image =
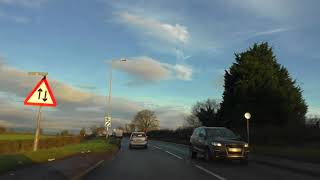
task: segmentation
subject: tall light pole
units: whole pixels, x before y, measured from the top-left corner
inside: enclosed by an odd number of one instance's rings
[[[109,92],[107,103],[108,101],[107,114],[107,119],[109,119],[110,120],[110,124],[111,124],[111,119],[112,107],[111,103],[112,89],[112,75],[113,63],[117,61],[113,60],[111,60],[110,70],[109,81],[109,90],[108,94]],[[104,126],[106,127],[106,138],[108,138],[108,126]],[[128,60],[124,59],[121,59],[120,62],[125,62]]]
[[[250,140],[249,135],[250,135],[249,132],[249,121],[251,117],[251,114],[248,112],[247,111],[244,115],[245,118],[247,122],[247,141],[249,145]]]

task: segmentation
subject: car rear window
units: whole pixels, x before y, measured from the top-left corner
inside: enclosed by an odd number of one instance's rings
[[[143,133],[134,133],[133,132],[132,137],[145,137],[145,134]]]

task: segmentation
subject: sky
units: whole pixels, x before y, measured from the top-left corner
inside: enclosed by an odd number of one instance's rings
[[[46,130],[78,129],[103,124],[107,107],[108,79],[113,60],[112,107],[113,127],[129,123],[139,110],[150,109],[156,112],[161,128],[176,128],[184,125],[184,117],[188,115],[193,104],[199,101],[211,98],[221,102],[223,90],[223,73],[234,63],[234,54],[244,51],[257,42],[269,42],[277,57],[278,62],[288,69],[291,75],[303,90],[303,95],[309,107],[308,115],[320,115],[320,85],[319,81],[320,53],[320,20],[319,1],[315,0],[304,1],[298,0],[270,0],[266,1],[254,0],[161,0],[139,0],[135,1],[125,0],[72,0],[68,1],[58,0],[0,0],[0,124],[10,127],[34,127],[37,108],[23,105],[23,100],[41,78],[26,75],[31,71],[49,72],[48,79],[58,103],[56,108],[44,108],[42,127]],[[121,62],[121,58],[128,61]]]

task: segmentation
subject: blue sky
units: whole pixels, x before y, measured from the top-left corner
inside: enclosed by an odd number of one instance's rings
[[[320,2],[316,0],[305,1],[291,0],[271,0],[267,1],[249,0],[238,1],[234,0],[168,1],[142,1],[96,0],[73,0],[69,1],[55,0],[0,0],[0,56],[4,64],[3,69],[9,69],[17,74],[30,71],[49,71],[49,78],[70,89],[71,94],[91,95],[99,100],[107,93],[107,81],[110,63],[105,62],[125,58],[127,62],[115,63],[113,83],[113,96],[136,110],[143,108],[152,108],[157,112],[163,127],[176,127],[182,125],[184,115],[190,110],[190,106],[199,100],[210,98],[221,100],[223,89],[223,72],[234,62],[234,53],[243,51],[256,42],[268,41],[272,46],[280,63],[286,67],[304,91],[303,95],[309,106],[309,114],[320,114],[320,86],[318,82],[320,62],[319,41],[320,23],[318,19]],[[104,103],[95,101],[85,104],[72,103],[61,97],[61,101],[73,107],[68,111],[61,107],[51,117],[66,115],[71,119],[78,118],[76,108],[94,107],[85,110],[97,112],[96,106],[100,115],[90,117],[98,122],[103,110]],[[130,121],[134,113],[120,107],[114,111],[119,124]],[[1,91],[5,99],[11,96],[19,100],[23,98],[23,93],[6,90],[2,85]],[[15,124],[7,120],[9,116],[0,117],[0,123]],[[10,83],[15,76],[9,76],[0,84]],[[25,85],[25,94],[36,82],[35,78],[30,85]],[[26,111],[21,104],[16,103],[11,107]]]

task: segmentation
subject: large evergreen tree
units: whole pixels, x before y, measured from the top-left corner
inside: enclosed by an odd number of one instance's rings
[[[282,127],[290,125],[302,125],[305,119],[305,115],[307,111],[307,106],[302,96],[302,90],[296,85],[296,81],[291,78],[286,68],[282,66],[278,63],[271,47],[266,43],[262,43],[260,44],[255,44],[246,51],[235,55],[235,61],[228,71],[225,72],[225,77],[223,99],[219,116],[227,125],[234,128],[243,129],[245,123],[243,114],[248,111],[252,114],[252,124],[257,127],[263,127],[267,125],[270,125]]]

